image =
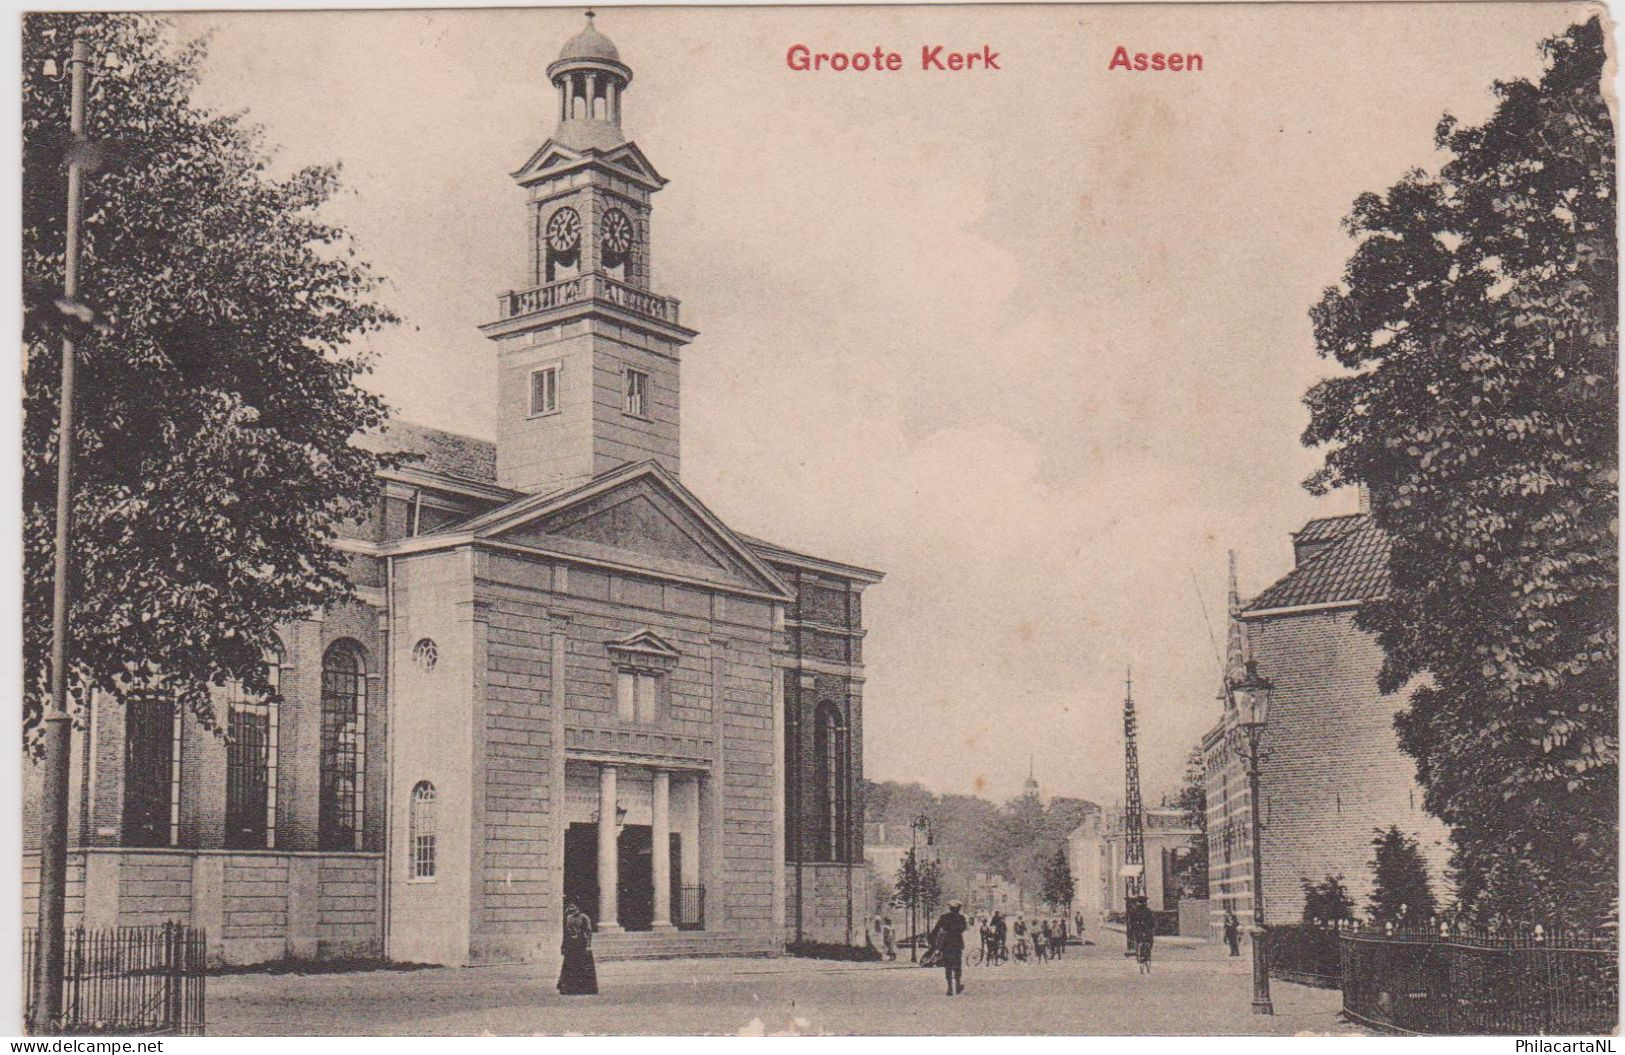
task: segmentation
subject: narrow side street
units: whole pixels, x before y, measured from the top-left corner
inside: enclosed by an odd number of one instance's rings
[[[1321,1034],[1362,1035],[1362,1031],[1337,1019],[1339,993],[1277,982],[1273,989],[1277,1012],[1273,1019],[1251,1015],[1248,960],[1227,958],[1216,948],[1159,947],[1152,976],[1141,977],[1116,944],[1071,949],[1063,961],[966,969],[966,993],[946,998],[941,972],[897,964],[852,964],[796,959],[733,959],[626,962],[600,965],[601,996],[562,998],[537,968],[524,965],[302,976],[237,975],[209,979],[208,1031],[211,1035],[752,1034]]]

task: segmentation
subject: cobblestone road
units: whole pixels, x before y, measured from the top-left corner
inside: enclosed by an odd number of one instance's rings
[[[949,999],[943,993],[941,972],[898,964],[848,964],[792,959],[697,960],[601,964],[601,996],[561,998],[538,969],[520,965],[300,976],[236,975],[208,980],[208,1032],[215,1035],[746,1034],[1359,1034],[1337,1019],[1338,993],[1275,983],[1276,1017],[1252,1016],[1247,959],[1228,959],[1214,949],[1159,946],[1154,973],[1143,978],[1115,946],[1072,949],[1063,961],[966,969],[966,993]]]

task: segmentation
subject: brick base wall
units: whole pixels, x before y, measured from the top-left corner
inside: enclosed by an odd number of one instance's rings
[[[373,854],[295,854],[271,852],[216,852],[120,849],[70,852],[67,927],[147,926],[177,920],[206,930],[210,961],[223,964],[250,964],[291,957],[319,959],[382,955],[380,912],[381,857]],[[38,856],[26,855],[23,862],[23,925],[34,927],[38,909]]]

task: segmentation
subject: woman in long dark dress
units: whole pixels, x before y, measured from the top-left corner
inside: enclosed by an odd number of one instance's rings
[[[557,987],[561,995],[594,995],[598,993],[595,963],[591,950],[592,922],[573,903],[566,906],[561,947],[563,961]]]

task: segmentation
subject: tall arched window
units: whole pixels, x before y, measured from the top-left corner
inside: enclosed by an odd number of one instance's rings
[[[817,836],[817,856],[824,860],[845,860],[848,841],[846,759],[846,729],[836,708],[827,701],[818,707],[815,723],[814,761],[815,769],[815,801],[818,811],[816,830]]]
[[[413,787],[409,809],[409,879],[433,879],[436,873],[436,834],[435,805],[436,793],[433,784],[427,781],[420,781]]]
[[[365,660],[360,646],[352,642],[337,642],[327,649],[322,664],[321,739],[319,825],[319,845],[322,850],[358,850],[363,848],[363,815],[365,796],[365,748],[366,678]]]
[[[227,688],[228,733],[227,753],[226,846],[233,849],[274,849],[277,811],[278,700],[282,654],[278,648],[265,653],[266,673],[271,692],[266,697],[250,696],[234,681]]]

